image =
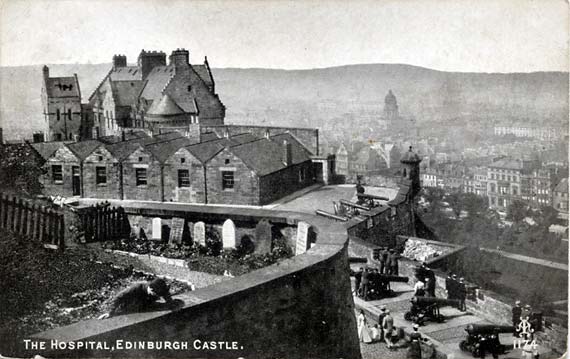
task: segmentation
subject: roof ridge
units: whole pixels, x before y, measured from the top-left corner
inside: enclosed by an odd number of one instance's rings
[[[95,89],[92,93],[88,99],[88,101],[92,101],[91,100],[97,91],[98,92],[100,88],[108,77],[109,79],[110,75],[114,69],[115,68],[111,67],[106,76],[104,76],[102,80],[100,82],[95,88]]]

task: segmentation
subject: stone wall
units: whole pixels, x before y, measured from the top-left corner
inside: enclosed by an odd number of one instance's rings
[[[226,148],[219,153],[209,161],[206,170],[207,198],[207,203],[212,204],[228,204],[255,205],[259,204],[259,185],[257,175],[247,167],[243,161],[232,153]],[[222,171],[230,171],[234,173],[234,187],[230,189],[224,189],[222,185]]]
[[[123,198],[130,200],[138,200],[161,201],[163,193],[161,166],[160,162],[149,153],[141,148],[133,152],[123,163]],[[146,170],[146,178],[147,184],[138,186],[136,182],[136,173],[137,169],[142,169]]]
[[[306,187],[314,183],[313,167],[311,161],[306,161],[306,162],[284,168],[283,170],[261,177],[259,181],[260,186],[260,197],[259,204],[261,205],[270,203],[289,194]],[[303,172],[302,178],[299,172]]]
[[[205,184],[204,167],[202,163],[197,159],[186,149],[183,148],[179,150],[166,161],[163,168],[164,186],[164,200],[167,201],[193,203],[205,203]],[[179,175],[178,170],[187,170],[189,175],[190,187],[179,187]]]
[[[189,350],[72,350],[43,351],[42,355],[49,357],[180,357],[234,358],[238,357],[261,358],[361,358],[349,275],[346,230],[343,226],[320,217],[289,212],[205,206],[184,206],[172,203],[161,203],[143,209],[124,202],[127,213],[148,216],[199,216],[206,221],[219,221],[229,217],[235,222],[266,219],[273,223],[293,226],[301,220],[311,224],[317,236],[316,245],[305,253],[233,279],[178,296],[184,303],[182,308],[173,312],[165,311],[140,313],[115,317],[104,321],[87,321],[37,334],[35,338],[44,340],[75,341],[93,340],[114,343],[118,339],[129,341],[189,341]],[[237,341],[237,350],[194,350],[194,340],[207,341]]]
[[[43,183],[45,193],[56,196],[57,195],[65,197],[69,197],[73,196],[72,171],[73,167],[76,167],[79,171],[79,161],[75,155],[67,148],[62,146],[54,154],[43,166],[46,170],[46,172],[42,177],[42,185]],[[54,166],[61,166],[62,170],[62,181],[54,182],[53,171]]]
[[[113,157],[109,151],[102,146],[93,151],[83,162],[82,170],[83,174],[82,179],[83,197],[117,199],[121,199],[121,170],[122,166],[117,159]],[[105,167],[106,171],[106,184],[96,184],[96,167]]]

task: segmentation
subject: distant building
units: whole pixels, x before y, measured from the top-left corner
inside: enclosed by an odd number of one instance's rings
[[[568,214],[569,203],[568,190],[569,192],[568,183],[568,178],[563,178],[554,189],[553,194],[553,207],[560,213],[565,214],[567,220]]]
[[[380,173],[381,170],[387,168],[387,164],[380,154],[376,150],[369,146],[365,146],[356,153],[354,154],[352,159],[349,163],[349,172],[354,174],[365,175],[372,175]]]
[[[504,210],[516,199],[521,200],[523,195],[522,190],[524,181],[523,176],[528,169],[530,163],[517,159],[507,157],[494,162],[489,165],[487,177],[488,186],[487,191],[489,199],[489,207]]]
[[[399,119],[399,110],[397,100],[391,89],[390,89],[388,93],[385,97],[384,106],[384,114],[385,118],[388,122],[389,126],[394,123]]]
[[[494,135],[499,136],[514,135],[515,137],[519,137],[534,138],[542,140],[549,140],[562,139],[564,133],[561,128],[550,127],[536,126],[518,126],[494,126]]]
[[[43,75],[43,79],[41,95],[45,129],[44,133],[46,141],[78,140],[81,136],[83,128],[82,123],[82,118],[81,95],[79,83],[76,74],[71,77],[50,77],[49,68],[45,65],[42,71]]]
[[[336,174],[339,175],[344,176],[348,176],[349,174],[349,155],[347,150],[343,143],[341,143],[337,151],[336,152]]]

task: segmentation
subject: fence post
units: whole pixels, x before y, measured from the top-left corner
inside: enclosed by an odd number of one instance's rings
[[[0,228],[5,228],[6,224],[7,208],[7,201],[4,193],[0,193]]]
[[[14,196],[13,195],[10,205],[11,209],[9,223],[8,229],[12,231],[14,231],[15,227],[16,206],[17,198]]]
[[[58,220],[59,226],[59,230],[57,244],[59,246],[59,250],[63,252],[65,248],[65,226],[64,215],[62,212],[59,216]]]

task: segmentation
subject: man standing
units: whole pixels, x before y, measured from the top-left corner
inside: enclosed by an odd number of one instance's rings
[[[513,327],[517,328],[521,320],[522,312],[521,301],[516,299],[515,304],[515,305],[512,309],[512,323]],[[514,337],[518,337],[518,334],[516,328],[513,334]]]
[[[457,275],[455,274],[453,274],[450,282],[450,286],[449,295],[450,299],[458,299],[458,286]]]
[[[426,277],[425,282],[426,291],[426,295],[429,297],[435,297],[435,281],[433,281],[430,277]]]
[[[399,253],[398,253],[393,249],[391,249],[390,252],[389,260],[390,274],[393,275],[398,275],[398,261],[400,257]]]
[[[386,313],[383,319],[382,325],[384,333],[384,338],[387,345],[387,348],[391,350],[395,347],[392,341],[393,329],[394,329],[393,320],[392,316],[390,314],[390,310],[386,309],[385,313]]]
[[[360,267],[359,271],[356,272],[354,276],[355,278],[355,292],[358,297],[361,283],[362,276],[364,269],[363,267]]]
[[[425,285],[423,281],[419,280],[418,280],[414,286],[414,296],[425,296]]]
[[[381,262],[382,260],[385,264],[385,266],[382,271],[381,269],[381,274],[389,274],[388,262],[389,258],[389,252],[387,247],[384,247],[381,253]]]
[[[366,302],[368,299],[369,279],[369,273],[370,275],[368,268],[365,268],[362,274],[361,281],[361,285],[360,289],[361,295]]]
[[[466,305],[465,303],[467,291],[466,290],[466,285],[462,276],[459,281],[457,289],[458,293],[458,298],[460,301],[460,308],[458,308],[462,311],[466,311]]]
[[[378,318],[378,322],[380,329],[380,340],[383,340],[384,338],[383,322],[384,318],[386,315],[386,307],[387,306],[384,305],[380,306],[380,313]]]
[[[452,278],[452,273],[449,273],[446,278],[445,283],[445,287],[447,295],[447,299],[452,299],[450,295],[451,286]]]
[[[385,272],[386,263],[386,259],[383,254],[386,248],[381,246],[379,255],[380,269],[379,267],[380,274],[384,274]]]
[[[421,335],[419,332],[419,326],[416,322],[416,324],[413,324],[413,331],[410,335],[410,344],[407,358],[410,359],[421,359]]]

